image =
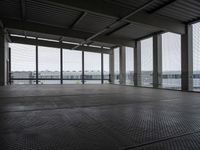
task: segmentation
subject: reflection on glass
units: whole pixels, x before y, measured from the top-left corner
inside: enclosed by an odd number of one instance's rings
[[[63,83],[66,84],[82,84],[82,53],[81,51],[70,50],[64,49],[63,52]]]
[[[153,86],[153,78],[152,73],[153,75],[153,39],[151,38],[147,38],[149,39],[142,40],[141,43],[141,84],[142,86],[151,87]]]
[[[176,89],[177,90],[181,89],[181,39],[180,35],[172,33],[164,33],[166,34],[162,34],[162,78],[162,88],[172,89]]]
[[[38,49],[38,72],[39,84],[59,84],[60,82],[60,49],[56,48],[45,47],[39,46]]]
[[[134,85],[134,49],[130,47],[126,47],[126,53],[125,51],[126,55],[126,84],[129,85]]]
[[[197,23],[193,25],[193,90],[196,91],[200,91],[200,23]]]
[[[84,74],[85,84],[100,84],[101,82],[101,54],[99,53],[88,52],[84,52],[84,62],[85,60],[84,66],[85,64],[84,69],[85,69]]]
[[[35,46],[22,44],[10,43],[9,46],[11,49],[11,76],[12,84],[35,84],[36,72],[36,62],[35,64],[36,57],[36,53]]]
[[[115,48],[114,51],[114,82],[115,84],[119,84],[120,82],[120,65],[119,52],[119,48]]]

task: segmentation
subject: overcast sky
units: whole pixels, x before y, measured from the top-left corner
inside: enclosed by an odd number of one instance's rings
[[[181,71],[181,39],[180,35],[171,33],[166,33],[162,35],[162,65],[163,71]],[[11,57],[12,65],[12,71],[35,71],[35,46],[18,44],[11,43],[10,45],[12,53]],[[43,71],[47,70],[52,71],[60,71],[60,49],[45,47],[40,46],[38,51],[39,59],[39,71]],[[63,55],[63,67],[64,71],[80,71],[82,67],[81,65],[82,59],[82,55],[81,51],[64,50]],[[152,38],[141,41],[141,55],[142,67],[141,65],[143,71],[153,71],[153,53]],[[196,23],[193,28],[193,37],[194,65],[194,70],[200,70],[200,23]],[[101,70],[101,54],[85,52],[85,70]],[[134,68],[133,63],[133,48],[126,48],[126,70],[131,72]],[[114,53],[115,59],[115,71],[119,71],[119,50],[120,49],[116,48]],[[107,72],[109,70],[109,55],[104,56],[104,68]]]

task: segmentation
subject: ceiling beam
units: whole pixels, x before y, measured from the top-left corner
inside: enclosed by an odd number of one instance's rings
[[[13,43],[27,44],[31,45],[35,45],[37,44],[39,46],[51,47],[56,48],[60,48],[62,47],[64,49],[70,49],[75,46],[73,45],[75,44],[62,43],[58,42],[46,41],[42,40],[30,39],[26,38],[18,37],[11,36],[11,39]],[[77,50],[81,51],[85,51],[94,52],[101,53],[101,52],[109,54],[110,52],[111,54],[111,50],[102,48],[91,47],[87,46],[80,46]]]
[[[73,28],[80,23],[83,18],[87,15],[87,12],[84,12],[72,23],[71,28]]]
[[[126,23],[122,25],[115,29],[110,31],[111,32],[106,33],[107,36],[109,36],[122,29],[130,25],[132,23]]]
[[[150,12],[147,12],[151,14],[156,12],[168,6],[177,1],[178,0],[170,0],[164,3],[158,7],[149,11]]]
[[[85,1],[79,0],[43,0],[45,1],[52,4],[77,10],[100,15],[109,17],[113,17],[114,19],[118,19],[124,16],[120,17],[121,13],[128,14],[133,10],[128,9],[117,5],[112,5],[104,1],[98,0],[83,0]],[[182,34],[186,33],[185,32],[185,24],[177,20],[167,17],[154,14],[149,14],[144,12],[140,12],[135,15],[127,18],[124,21],[132,23],[140,23],[146,25],[147,25],[158,28],[160,30]]]
[[[86,32],[63,28],[50,26],[32,22],[26,21],[20,21],[13,19],[2,19],[5,26],[5,28],[15,29],[24,31],[28,31],[33,32],[46,34],[53,35],[57,35],[61,37],[69,37],[73,38],[80,39],[84,40],[93,35],[94,34]],[[96,42],[98,42],[107,44],[111,44],[115,45],[126,46],[134,47],[135,45],[133,40],[130,40],[118,38],[113,38],[106,36],[102,36],[95,38],[91,41]]]
[[[111,24],[98,32],[94,34],[90,37],[88,37],[85,41],[80,43],[80,45],[87,43],[87,41],[89,41],[99,36],[110,29],[111,29],[120,23],[123,22],[128,18],[134,15],[144,9],[152,4],[155,0],[150,0],[152,1],[149,1],[138,8],[136,10],[132,11],[128,14],[120,18],[119,18]],[[75,49],[79,47],[79,44],[78,46],[76,46],[72,49]]]
[[[24,0],[20,0],[21,14],[21,19],[22,21],[26,20],[26,6],[25,5],[26,1]]]

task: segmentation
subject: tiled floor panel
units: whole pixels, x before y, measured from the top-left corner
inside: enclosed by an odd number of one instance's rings
[[[137,88],[114,85],[69,85],[67,86],[55,85],[41,86],[13,86],[0,88],[0,150],[125,150],[132,149],[141,150],[145,149],[156,150],[173,150],[200,149],[200,98],[198,93],[191,93],[163,90],[159,90],[144,88]]]

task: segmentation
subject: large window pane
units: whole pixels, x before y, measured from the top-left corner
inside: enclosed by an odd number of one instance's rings
[[[120,65],[119,52],[119,48],[115,48],[114,51],[114,82],[115,84],[119,84],[120,79],[119,75],[120,77]]]
[[[22,44],[10,43],[9,46],[11,49],[11,69],[12,74],[11,76],[13,85],[14,84],[35,84],[36,70],[36,51],[35,46]]]
[[[109,75],[109,64],[110,66],[109,61],[109,54],[103,54],[103,61],[104,75],[104,83],[109,83],[110,78]]]
[[[197,23],[193,25],[193,90],[196,91],[200,91],[200,23]]]
[[[174,89],[181,89],[181,39],[180,35],[172,33],[166,33],[162,35],[162,86],[163,88]]]
[[[82,76],[82,52],[80,51],[70,50],[64,49],[63,52],[63,83],[66,84],[82,84],[82,80],[81,82]]]
[[[84,52],[84,61],[85,61],[84,63],[85,67],[84,65],[85,73],[84,71],[85,77],[84,77],[85,79],[85,84],[100,84],[101,82],[101,54],[99,53],[88,52]]]
[[[45,47],[39,46],[38,49],[38,70],[39,84],[60,84],[60,49],[56,48]]]
[[[126,47],[126,84],[129,85],[134,85],[133,78],[134,80],[134,49],[129,47]]]
[[[143,86],[152,87],[153,83],[152,85],[153,79],[152,75],[153,73],[153,39],[151,38],[147,38],[149,39],[142,40],[141,43],[141,85]]]

